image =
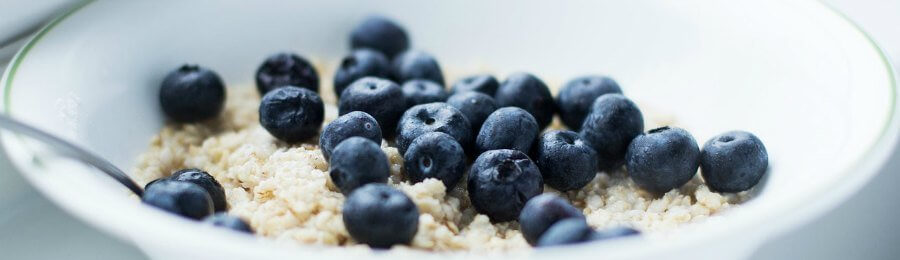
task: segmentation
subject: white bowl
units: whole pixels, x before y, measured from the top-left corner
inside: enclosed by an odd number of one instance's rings
[[[677,116],[679,125],[690,130],[700,142],[726,130],[743,129],[756,133],[766,144],[771,158],[770,173],[754,199],[709,221],[680,228],[668,240],[628,239],[524,253],[532,257],[620,258],[667,257],[685,258],[744,257],[766,238],[782,233],[822,214],[861,187],[882,164],[898,136],[897,94],[893,70],[878,47],[857,27],[823,4],[812,1],[608,1],[596,2],[524,1],[402,1],[387,2],[361,1],[297,1],[291,2],[107,1],[91,3],[54,21],[40,32],[15,58],[2,79],[4,112],[93,150],[125,169],[131,169],[136,156],[146,148],[149,138],[161,128],[164,119],[157,104],[157,89],[164,74],[185,62],[195,62],[216,70],[230,86],[251,85],[253,72],[265,55],[287,49],[318,60],[333,61],[348,51],[347,36],[352,26],[368,13],[381,13],[395,18],[409,29],[414,46],[435,53],[444,68],[470,69],[476,66],[494,69],[500,75],[519,70],[531,71],[553,83],[584,73],[606,73],[616,78],[631,98]],[[35,143],[5,132],[1,139],[15,165],[30,182],[65,209],[94,226],[137,244],[152,256],[164,258],[260,258],[293,257],[339,258],[354,257],[432,257],[438,255],[416,251],[370,253],[331,247],[287,246],[219,230],[202,229],[189,221],[144,206],[110,180],[78,164],[49,155]],[[484,255],[448,254],[470,258]],[[333,75],[319,75],[326,82]]]

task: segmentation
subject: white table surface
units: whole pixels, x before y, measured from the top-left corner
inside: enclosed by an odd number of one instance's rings
[[[896,224],[896,217],[900,210],[900,203],[894,199],[900,198],[900,190],[894,186],[900,185],[900,152],[896,151],[887,166],[861,191],[836,209],[800,229],[780,237],[773,238],[754,255],[753,259],[893,259],[900,258],[900,247],[896,246],[900,239],[900,225]],[[64,212],[33,189],[11,167],[0,149],[0,251],[5,259],[147,259],[144,255],[133,246],[96,230]],[[880,0],[826,0],[865,28],[889,53],[895,65],[900,64],[900,1]],[[0,71],[4,67],[8,58],[0,51]],[[20,29],[0,28],[0,30],[16,31]],[[4,9],[0,7],[0,17],[4,16]]]

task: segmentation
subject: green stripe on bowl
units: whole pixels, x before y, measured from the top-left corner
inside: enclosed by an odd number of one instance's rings
[[[82,3],[67,11],[62,15],[53,20],[43,28],[39,30],[37,34],[33,36],[15,56],[11,62],[10,68],[7,73],[7,78],[5,83],[3,95],[4,105],[4,112],[9,115],[11,114],[10,109],[12,83],[19,67],[31,49],[52,29],[72,14],[91,3],[95,1],[91,0],[88,1],[83,1]]]

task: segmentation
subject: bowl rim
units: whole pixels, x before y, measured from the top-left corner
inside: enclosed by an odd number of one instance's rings
[[[843,172],[855,172],[852,179],[827,183],[814,191],[830,191],[828,192],[812,192],[797,201],[807,202],[799,205],[783,205],[777,209],[791,209],[795,213],[783,217],[781,221],[774,223],[767,223],[763,219],[753,220],[744,224],[743,230],[765,228],[778,233],[788,231],[787,227],[810,221],[822,213],[831,209],[844,202],[872,178],[884,164],[889,156],[895,149],[900,131],[900,106],[897,102],[898,98],[897,72],[884,48],[878,44],[876,40],[857,23],[833,6],[818,0],[807,0],[801,2],[818,5],[848,24],[865,38],[880,58],[888,77],[890,92],[889,111],[881,129],[872,145],[866,148],[859,160],[850,163],[848,167],[836,171]],[[46,35],[69,17],[95,2],[90,0],[77,5],[51,21],[34,34],[9,62],[0,80],[2,107],[2,113],[11,116],[11,93],[16,73],[28,54]],[[30,174],[25,174],[25,170],[13,160],[9,160],[14,168],[44,195],[50,197],[53,202],[78,218],[124,239],[134,239],[128,235],[129,231],[121,231],[105,226],[86,214],[80,212],[56,197],[43,186]],[[704,239],[714,239],[722,234],[699,234],[695,231],[679,234]],[[10,140],[19,141],[20,146],[24,139],[13,133],[11,138],[3,138],[4,142],[0,142],[0,149],[8,149]],[[682,246],[695,239],[682,239],[681,242],[658,244],[662,247],[671,249]],[[604,242],[604,248],[634,241],[641,238],[630,238],[617,241]],[[318,246],[304,245],[293,245],[287,248],[292,251],[322,248]],[[249,242],[245,235],[233,235],[228,237],[236,238],[235,242]],[[597,247],[598,243],[589,243],[589,245],[575,245],[571,248]],[[829,199],[811,200],[810,194],[818,194]],[[542,251],[549,252],[559,252],[558,247]],[[428,255],[447,255],[445,254],[432,254],[426,251],[421,251]],[[754,228],[753,224],[763,224]],[[775,213],[768,213],[770,217]],[[459,252],[464,255],[468,252]],[[159,210],[147,210],[155,212]]]

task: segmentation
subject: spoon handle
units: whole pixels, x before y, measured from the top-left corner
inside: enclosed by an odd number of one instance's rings
[[[0,114],[0,127],[11,131],[31,137],[48,145],[58,152],[62,154],[81,161],[100,170],[120,183],[139,196],[143,196],[143,189],[138,185],[125,173],[108,161],[78,146],[38,129],[14,119],[6,115]]]

